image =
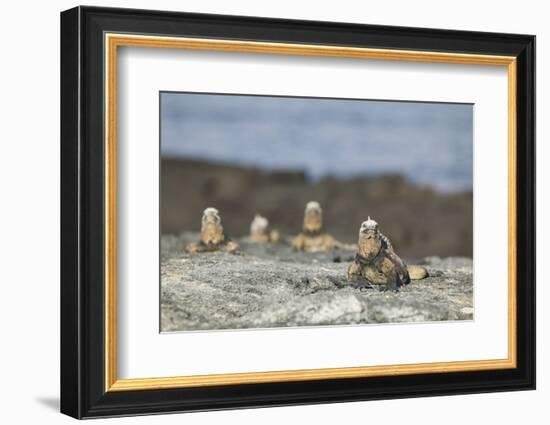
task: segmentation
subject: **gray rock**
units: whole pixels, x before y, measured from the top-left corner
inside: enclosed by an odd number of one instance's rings
[[[238,255],[221,252],[188,255],[184,250],[186,243],[198,240],[198,234],[186,233],[179,236],[163,236],[161,242],[161,328],[163,332],[178,331],[353,324],[469,320],[473,319],[472,259],[453,257],[446,258],[430,257],[409,264],[421,264],[428,269],[430,277],[412,282],[396,293],[381,291],[377,288],[360,289],[350,286],[346,280],[346,270],[355,253],[349,251],[337,250],[325,253],[308,253],[294,252],[288,243],[261,245],[238,239],[242,251]]]

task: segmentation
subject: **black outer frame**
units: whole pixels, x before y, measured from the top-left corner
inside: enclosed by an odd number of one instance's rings
[[[61,13],[61,412],[79,418],[304,404],[535,389],[535,36],[351,24],[109,8],[78,7]],[[103,32],[113,32],[361,47],[517,56],[517,306],[517,369],[343,379],[297,382],[253,384],[197,388],[114,392],[104,392],[104,145],[104,69]]]

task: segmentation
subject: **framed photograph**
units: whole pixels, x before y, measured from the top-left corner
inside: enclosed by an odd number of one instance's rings
[[[88,7],[78,7],[61,13],[61,257],[61,412],[79,418],[535,389],[535,36]]]

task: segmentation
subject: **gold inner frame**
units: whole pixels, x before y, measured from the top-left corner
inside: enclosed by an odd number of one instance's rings
[[[168,37],[106,33],[105,38],[105,189],[105,377],[105,391],[120,391],[279,382],[380,376],[491,370],[515,368],[517,363],[516,354],[516,260],[517,256],[516,205],[516,57],[504,56],[347,47],[333,46],[190,38]],[[508,77],[508,356],[504,359],[370,366],[222,374],[182,376],[157,378],[117,379],[116,366],[117,359],[116,290],[116,207],[116,162],[116,148],[117,50],[119,46],[241,52],[271,54],[335,57],[347,58],[501,66],[507,67]]]

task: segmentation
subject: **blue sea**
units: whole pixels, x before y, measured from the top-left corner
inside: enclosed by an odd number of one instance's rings
[[[441,192],[472,191],[473,143],[473,105],[461,104],[306,98],[161,92],[161,156],[202,160],[269,170],[302,170],[313,180],[328,176],[343,178],[368,175],[399,174],[414,183],[429,186]]]

